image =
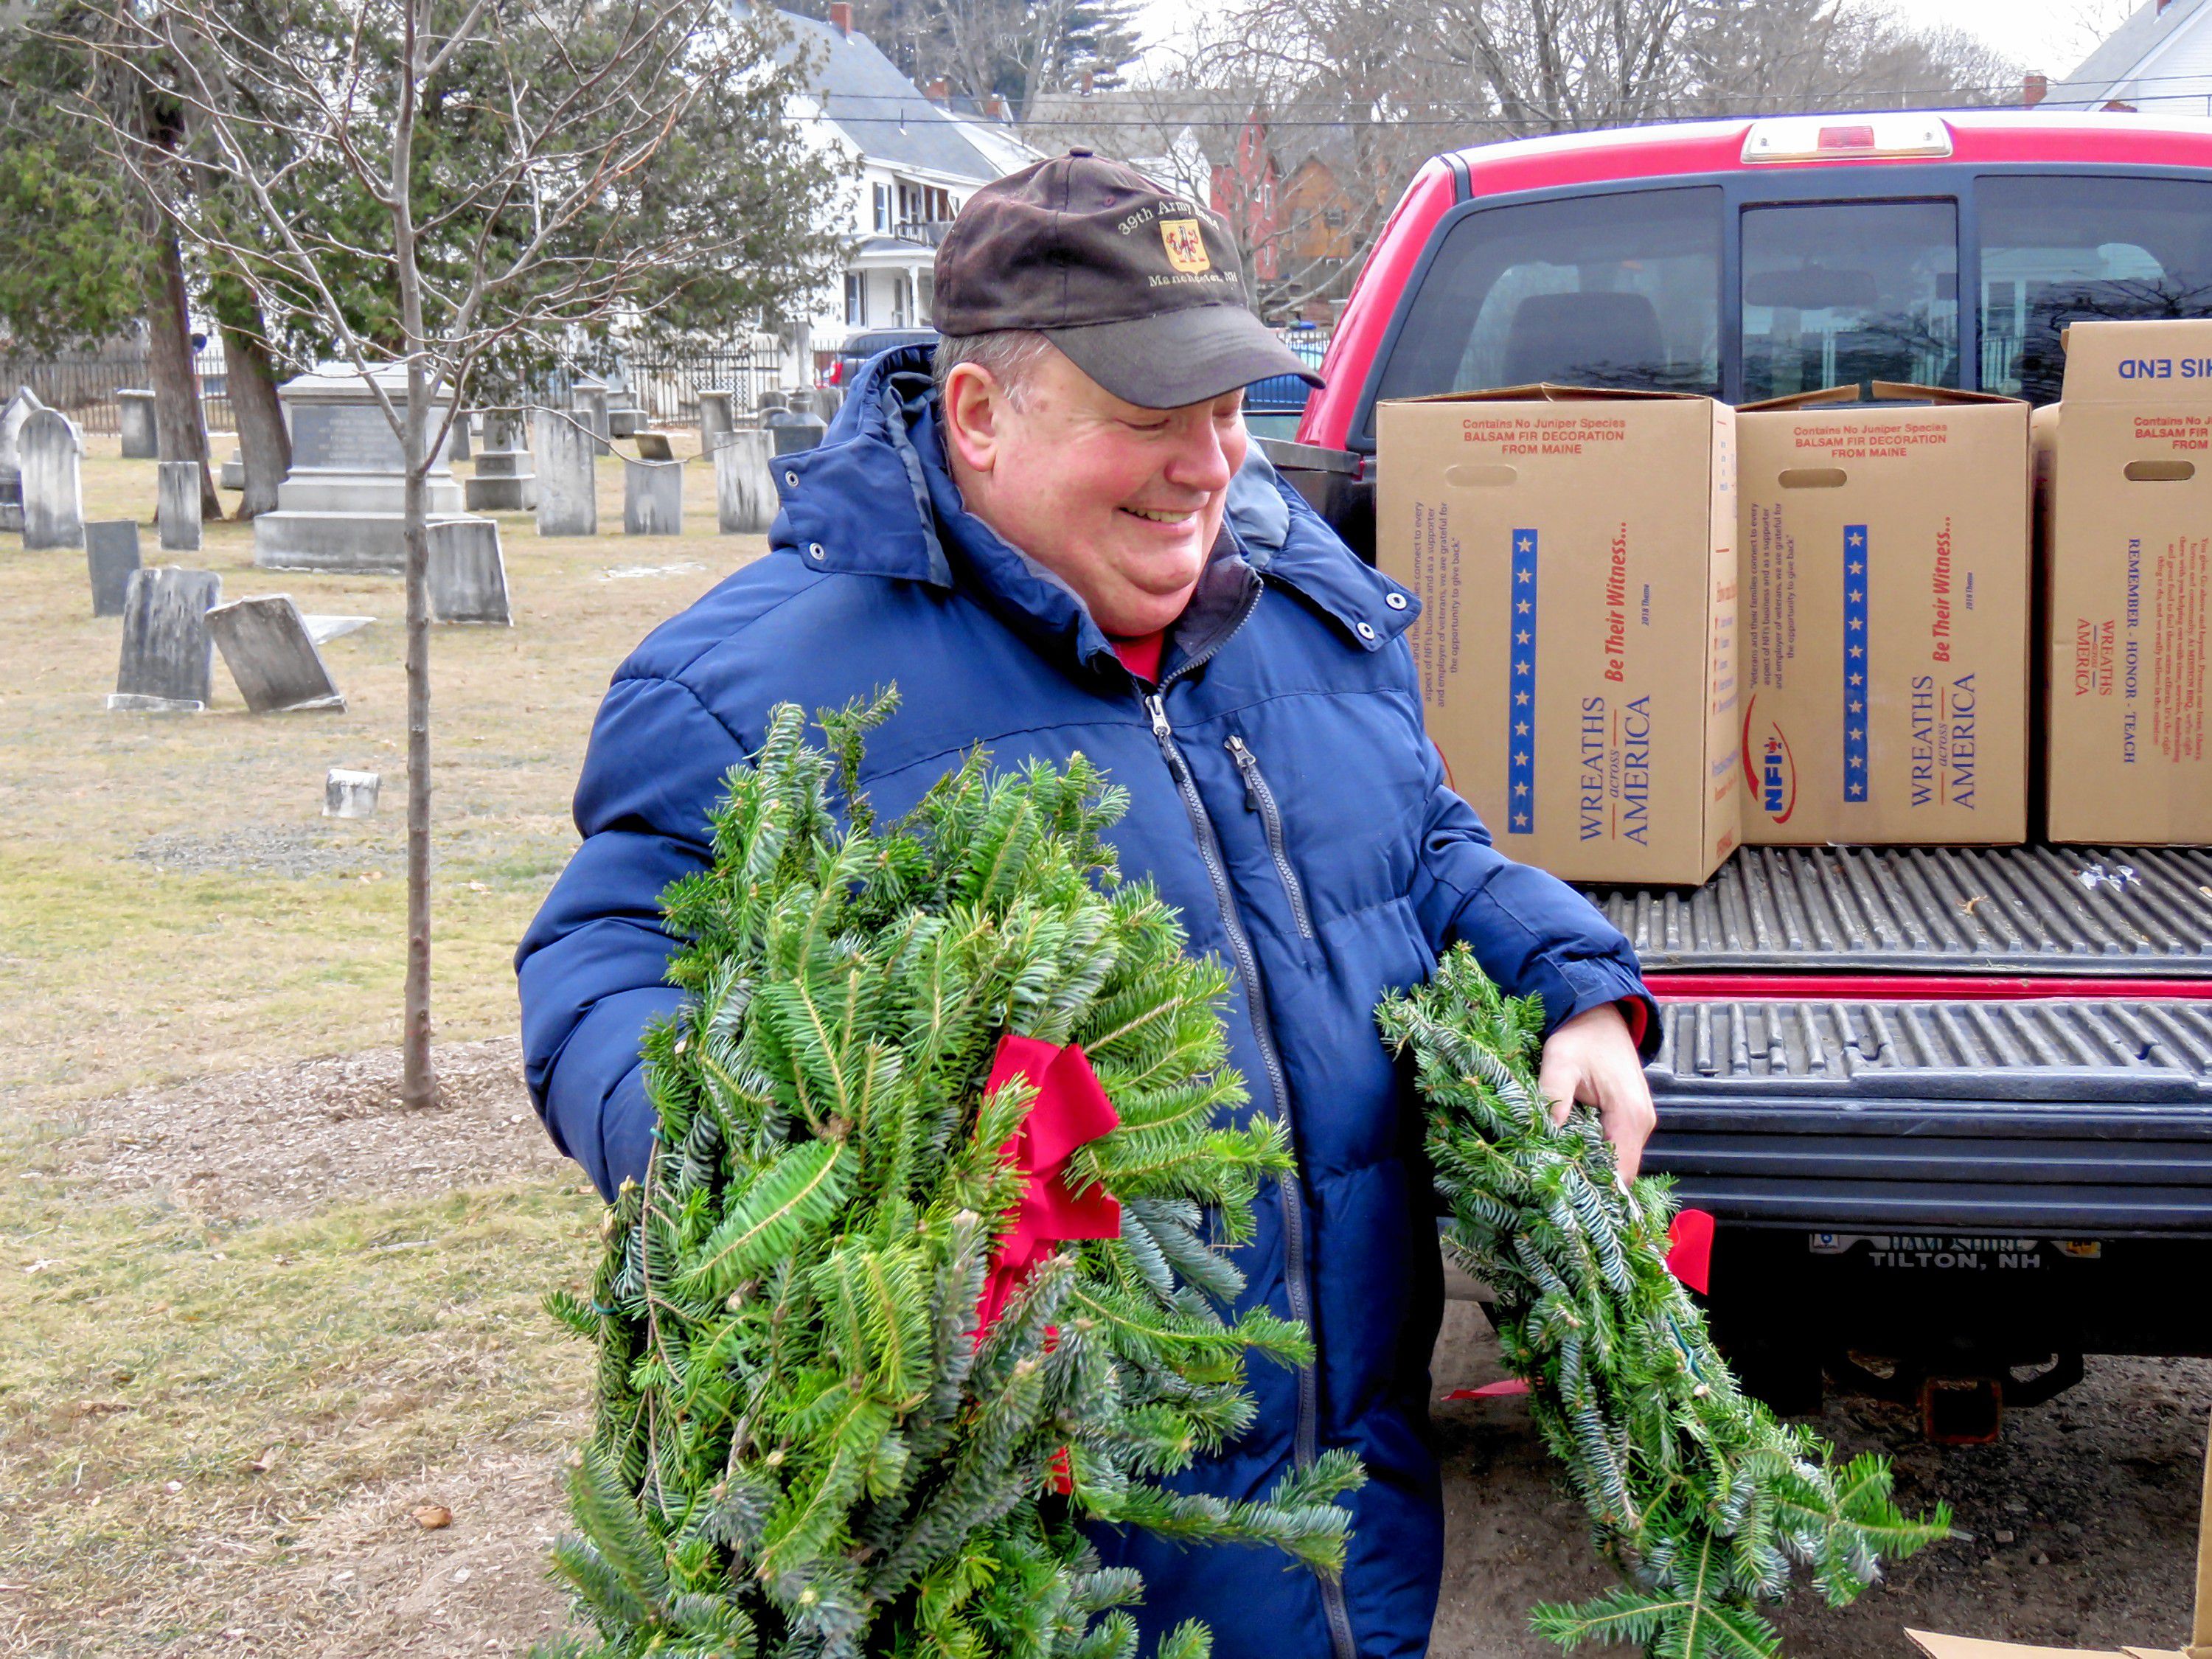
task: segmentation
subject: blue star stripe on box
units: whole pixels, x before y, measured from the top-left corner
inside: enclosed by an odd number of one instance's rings
[[[1846,653],[1846,710],[1844,723],[1844,799],[1848,802],[1864,802],[1869,799],[1868,721],[1861,712],[1863,699],[1854,694],[1863,676],[1848,670],[1850,661],[1863,659],[1863,642],[1869,636],[1869,597],[1870,580],[1867,528],[1860,524],[1844,527],[1844,639],[1852,642]]]
[[[1531,528],[1512,532],[1510,590],[1516,619],[1511,635],[1510,683],[1517,693],[1509,706],[1507,833],[1533,834],[1535,775],[1534,726],[1537,615],[1536,611],[1538,532]]]

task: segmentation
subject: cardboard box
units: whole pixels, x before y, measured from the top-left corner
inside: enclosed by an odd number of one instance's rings
[[[2027,838],[2030,630],[2029,405],[1992,395],[1876,381],[1866,402],[1854,386],[1747,405],[1738,410],[1744,840],[1749,843],[2017,843]]]
[[[2061,1649],[2018,1644],[1981,1638],[1907,1631],[1908,1637],[1929,1659],[2212,1659],[2212,1445],[2209,1445],[2197,1547],[2194,1615],[2191,1640],[2185,1649],[2176,1650],[2127,1646],[2119,1650]]]
[[[2212,764],[2206,750],[2207,605],[2212,598],[2212,321],[2078,323],[2068,329],[2062,403],[2038,423],[2045,477],[2048,649],[2045,663],[2048,834],[2053,841],[2102,843],[2212,842]]]
[[[1409,641],[1419,666],[1426,720],[1461,793],[1478,809],[1502,851],[1571,879],[1671,884],[1701,883],[1737,844],[1739,801],[1735,755],[1734,411],[1704,397],[1531,386],[1382,404],[1378,419],[1377,564],[1424,599]]]

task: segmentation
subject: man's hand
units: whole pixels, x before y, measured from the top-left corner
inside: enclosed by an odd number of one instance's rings
[[[1542,1046],[1539,1081],[1540,1093],[1553,1103],[1553,1121],[1564,1125],[1575,1102],[1595,1106],[1606,1138],[1614,1147],[1622,1178],[1633,1179],[1638,1171],[1642,1150],[1656,1125],[1656,1111],[1639,1056],[1627,1024],[1617,1005],[1607,1004],[1585,1012],[1561,1024]]]

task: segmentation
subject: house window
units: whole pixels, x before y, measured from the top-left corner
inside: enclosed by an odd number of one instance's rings
[[[890,187],[879,183],[873,185],[873,228],[878,233],[890,234],[892,228],[891,196]]]
[[[911,289],[910,279],[902,272],[894,277],[891,327],[902,329],[908,326],[908,318],[910,307]]]
[[[848,271],[845,276],[845,320],[848,326],[865,327],[868,322],[867,313],[866,273],[859,271]]]
[[[929,325],[933,311],[933,272],[922,270],[917,276],[918,290],[915,322],[917,327]]]
[[[1324,225],[1330,229],[1342,229],[1346,222],[1346,211],[1342,208],[1332,207],[1324,210],[1322,216]]]

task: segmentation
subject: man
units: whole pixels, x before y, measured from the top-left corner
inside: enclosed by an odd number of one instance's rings
[[[1216,221],[1127,169],[1073,150],[973,197],[939,253],[935,308],[942,344],[871,363],[820,447],[775,462],[783,502],[770,552],[653,634],[617,674],[595,728],[574,805],[584,842],[519,951],[529,1082],[552,1135],[607,1194],[645,1169],[653,1126],[637,1061],[641,1031],[680,1000],[661,975],[674,943],[658,928],[658,894],[708,859],[707,815],[780,701],[819,710],[895,682],[904,703],[870,743],[864,783],[878,812],[897,815],[977,744],[1006,766],[1085,752],[1131,795],[1115,837],[1125,875],[1150,878],[1180,910],[1193,947],[1234,968],[1231,1048],[1259,1109],[1291,1124],[1300,1170],[1259,1206],[1248,1297],[1311,1325],[1317,1359],[1299,1374],[1258,1364],[1252,1430],[1191,1479],[1230,1497],[1258,1495],[1322,1447],[1351,1446],[1368,1467],[1342,1582],[1326,1583],[1267,1550],[1185,1552],[1144,1536],[1102,1536],[1107,1559],[1142,1570],[1148,1631],[1206,1618],[1222,1659],[1381,1659],[1424,1651],[1438,1589],[1442,1531],[1437,1468],[1425,1442],[1428,1358],[1440,1316],[1440,1274],[1415,1105],[1372,1025],[1376,1000],[1429,975],[1439,951],[1463,939],[1507,989],[1541,994],[1550,1023],[1541,1079],[1553,1099],[1591,1102],[1632,1170],[1653,1118],[1632,1033],[1652,1028],[1632,952],[1589,904],[1550,877],[1504,859],[1441,774],[1402,634],[1419,610],[1409,594],[1356,559],[1246,446],[1239,400],[1252,380],[1304,368],[1244,307],[1234,248]]]

